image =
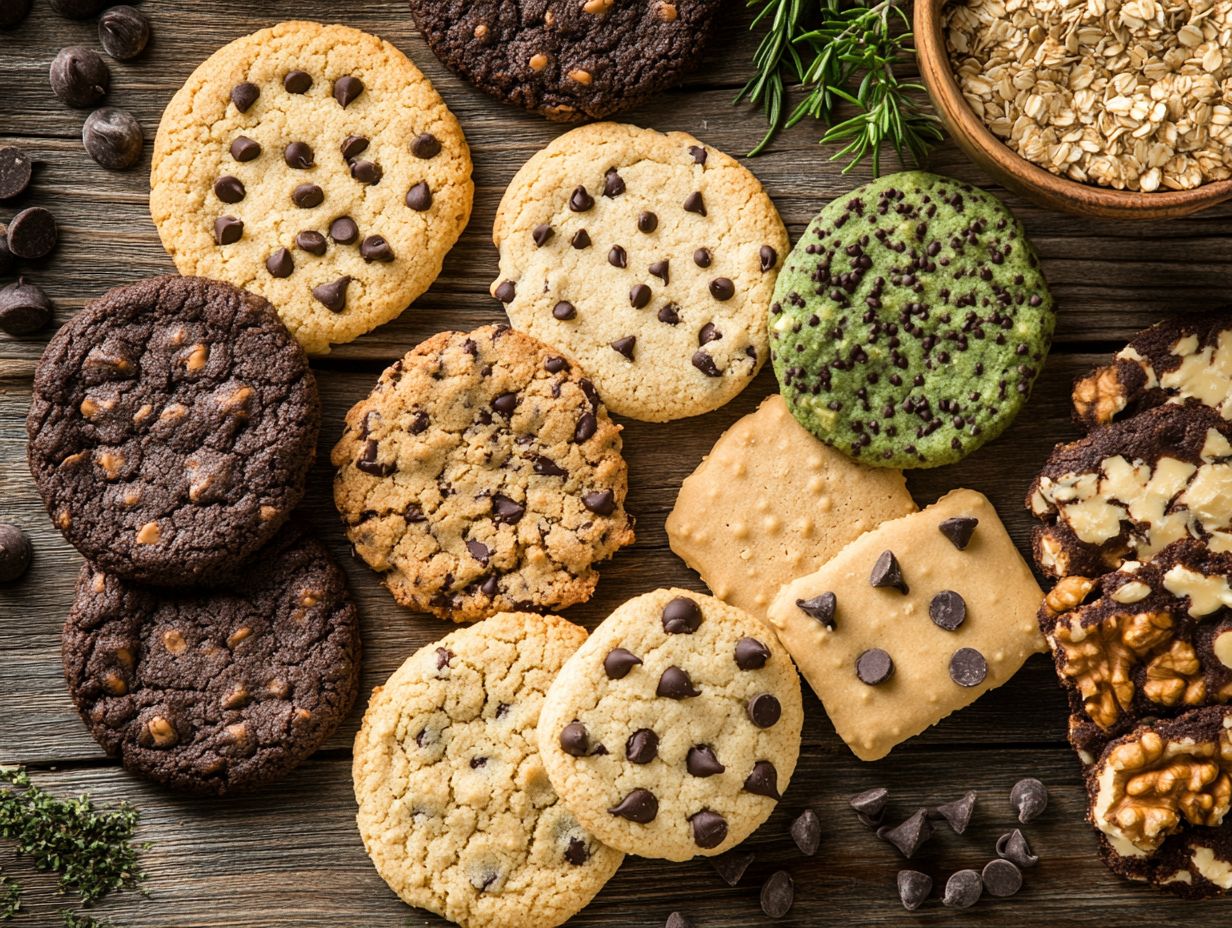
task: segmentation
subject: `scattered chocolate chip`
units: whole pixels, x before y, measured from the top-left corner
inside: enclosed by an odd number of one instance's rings
[[[23,336],[32,334],[44,328],[52,319],[54,306],[44,291],[36,285],[28,282],[22,277],[15,282],[0,288],[0,330],[12,336]]]
[[[683,204],[683,210],[705,216],[707,213],[703,197],[700,191],[695,191],[686,198]]]
[[[411,151],[414,156],[425,161],[434,157],[441,151],[441,145],[439,141],[432,133],[425,132],[418,135],[411,143]]]
[[[244,226],[243,222],[236,217],[226,215],[216,218],[214,224],[214,238],[217,245],[223,246],[235,243],[242,237]]]
[[[971,517],[954,517],[945,520],[939,524],[938,529],[958,550],[965,550],[978,524],[978,519]]]
[[[730,852],[722,855],[709,857],[708,860],[715,871],[726,884],[733,887],[738,885],[748,868],[755,861],[755,855],[751,853],[744,853]]]
[[[605,176],[603,195],[609,198],[613,198],[623,194],[626,189],[625,183],[615,168],[611,168],[606,171]]]
[[[510,303],[516,298],[516,286],[513,281],[505,280],[498,285],[494,293],[495,297],[503,303]]]
[[[566,754],[576,757],[585,757],[590,751],[590,741],[588,733],[583,724],[575,720],[564,726],[559,737],[559,742],[562,749]]]
[[[553,308],[553,315],[557,320],[566,321],[575,318],[576,314],[576,308],[571,302],[565,301],[558,301]]]
[[[635,285],[630,289],[629,296],[631,306],[636,309],[641,309],[648,305],[652,297],[652,293],[650,287],[640,283]]]
[[[1025,778],[1015,783],[1010,792],[1010,804],[1017,816],[1020,823],[1026,824],[1038,817],[1046,809],[1048,802],[1048,790],[1041,781],[1035,778]]]
[[[1018,867],[1024,869],[1035,866],[1039,862],[1039,857],[1033,854],[1026,838],[1018,828],[1011,832],[1001,835],[998,839],[995,846],[997,855],[1013,863]]]
[[[378,184],[384,174],[378,163],[365,159],[357,159],[351,164],[350,171],[352,178],[363,184],[372,185]]]
[[[301,70],[293,70],[284,75],[283,82],[284,87],[289,93],[296,94],[304,94],[310,89],[313,83],[313,79],[308,73]]]
[[[252,82],[241,82],[233,87],[229,97],[240,112],[247,112],[260,95],[260,88]]]
[[[904,578],[900,564],[892,551],[886,550],[879,556],[870,574],[870,584],[875,588],[894,588],[904,595],[908,593],[909,588]]]
[[[230,155],[238,162],[248,162],[256,159],[261,154],[262,148],[260,144],[251,138],[242,135],[236,137],[230,145]]]
[[[320,256],[325,254],[327,247],[327,242],[324,235],[314,231],[307,230],[297,233],[296,242],[297,247],[313,255]]]
[[[717,300],[722,301],[726,301],[730,299],[734,296],[735,290],[733,282],[729,278],[723,277],[719,277],[712,280],[709,285],[709,290],[712,296]]]
[[[0,523],[0,583],[8,583],[16,580],[22,576],[28,568],[32,557],[32,548],[27,536],[21,528],[9,523]]]
[[[218,199],[225,203],[232,204],[242,201],[245,197],[246,191],[242,181],[231,175],[224,175],[215,180],[213,190]]]
[[[969,908],[977,902],[982,894],[983,889],[980,874],[972,869],[959,870],[951,875],[947,881],[942,901],[945,906],[955,908]]]
[[[343,216],[332,221],[329,228],[329,236],[336,243],[349,245],[356,241],[359,235],[358,226],[350,216]]]
[[[900,870],[897,875],[897,886],[900,900],[907,911],[913,911],[926,901],[932,890],[933,882],[930,876],[922,872],[911,870]]]
[[[760,271],[766,272],[772,269],[777,265],[778,259],[777,251],[771,246],[767,245],[763,245],[759,250],[759,255]]]
[[[1006,897],[1014,895],[1021,889],[1023,881],[1021,872],[1015,864],[1006,859],[995,859],[987,863],[980,874],[983,887],[991,896],[1000,897]]]
[[[554,237],[555,231],[549,224],[544,223],[536,226],[532,231],[532,240],[537,247],[541,247]]]
[[[586,863],[590,857],[590,852],[586,844],[582,839],[575,837],[571,837],[564,854],[566,861],[575,866],[580,866]]]
[[[361,257],[367,262],[379,261],[384,262],[392,262],[395,256],[388,242],[381,235],[370,235],[363,240],[360,246]]]
[[[271,276],[278,278],[285,278],[290,276],[294,269],[294,263],[290,252],[284,248],[280,248],[269,255],[266,261],[266,267]]]
[[[723,816],[708,809],[704,809],[690,816],[688,820],[692,828],[693,838],[696,845],[701,848],[706,849],[717,847],[726,839],[728,831],[728,825],[726,820]]]
[[[492,407],[498,412],[508,417],[512,415],[516,408],[518,399],[517,393],[513,392],[505,392],[495,397],[492,402]]]
[[[698,350],[692,355],[691,362],[693,366],[705,375],[709,377],[718,377],[722,376],[722,371],[718,368],[710,354],[702,350]]]
[[[622,648],[614,648],[604,657],[604,668],[606,676],[610,679],[623,679],[633,667],[643,663],[642,659],[626,649]]]
[[[340,146],[340,151],[344,159],[349,162],[356,158],[362,153],[368,149],[370,143],[368,138],[356,135],[348,135],[343,141]]]
[[[894,669],[893,661],[887,652],[878,648],[864,650],[858,657],[856,663],[856,673],[861,682],[871,686],[880,684],[889,678],[893,673]]]
[[[30,183],[33,172],[33,160],[21,149],[15,146],[2,146],[0,150],[0,200],[12,199],[24,192]]]
[[[658,218],[656,214],[650,211],[642,211],[639,215],[637,221],[637,226],[640,231],[647,234],[654,232],[658,225]]]
[[[607,258],[610,265],[622,269],[627,267],[627,252],[621,245],[615,245],[609,251]]]
[[[573,441],[577,444],[583,444],[595,435],[597,428],[597,420],[593,412],[585,412],[579,418],[574,430]]]
[[[406,205],[413,210],[419,212],[427,211],[431,207],[433,200],[432,194],[426,181],[421,181],[410,188],[405,198]]]
[[[571,238],[570,243],[572,247],[579,250],[587,248],[591,246],[591,240],[585,229],[579,229]]]
[[[689,146],[688,151],[692,157],[695,164],[702,165],[706,163],[708,153],[705,148],[697,146]]]
[[[971,648],[961,648],[954,653],[949,664],[949,673],[953,681],[960,686],[969,687],[977,686],[983,682],[986,677],[988,669],[987,663],[984,657],[978,650]]]
[[[679,912],[671,912],[665,923],[664,928],[693,928],[692,922]]]
[[[907,858],[911,858],[921,845],[932,837],[932,828],[927,817],[927,810],[921,809],[896,826],[878,831],[878,836],[894,846]]]
[[[293,141],[284,148],[284,162],[293,169],[306,169],[314,166],[314,152],[310,145],[301,141]]]
[[[661,612],[661,620],[664,631],[668,634],[692,634],[699,628],[703,618],[701,609],[693,599],[686,597],[676,597],[667,603]]]
[[[649,729],[639,729],[631,734],[626,742],[625,751],[626,757],[631,763],[642,765],[649,763],[656,758],[659,741],[657,734]]]
[[[708,745],[695,745],[689,749],[686,755],[686,769],[692,777],[703,778],[723,773],[726,768],[717,758],[712,747]]]
[[[613,341],[610,345],[613,349],[630,361],[634,361],[634,354],[636,342],[636,336],[627,336]]]
[[[796,602],[797,607],[808,616],[818,621],[827,628],[832,630],[836,627],[835,618],[837,600],[834,592],[826,592],[807,600],[799,599]]]
[[[364,92],[364,83],[358,78],[348,75],[335,80],[333,86],[333,96],[344,109]]]
[[[642,788],[636,788],[626,795],[615,807],[608,809],[609,813],[640,824],[647,824],[655,819],[658,809],[658,800],[649,790]]]
[[[352,279],[349,275],[344,275],[335,281],[317,286],[312,291],[313,296],[328,309],[334,312],[340,312],[345,308],[346,298],[346,291]]]
[[[49,76],[52,91],[59,100],[67,105],[78,108],[92,107],[107,95],[110,84],[110,72],[105,62],[95,51],[81,46],[71,46],[60,49],[50,65]]]
[[[820,843],[821,832],[819,819],[813,809],[807,809],[794,820],[790,827],[790,833],[797,847],[804,856],[812,857],[817,853]]]
[[[699,248],[694,252],[693,259],[695,264],[700,268],[708,268],[712,262],[712,254],[707,248]]]
[[[515,524],[521,519],[525,512],[525,507],[509,497],[496,493],[491,497],[493,520],[505,524]]]
[[[669,303],[659,309],[657,313],[657,317],[660,322],[671,325],[675,325],[679,323],[678,308],[674,303]]]
[[[734,650],[734,660],[740,670],[749,671],[763,668],[771,656],[770,649],[763,643],[754,637],[743,637],[737,643]]]
[[[572,212],[584,212],[588,211],[593,207],[595,202],[584,186],[578,186],[572,193],[569,200],[569,207]]]
[[[777,800],[781,798],[777,786],[777,770],[770,761],[761,760],[756,762],[743,784],[743,790],[750,793],[767,797]]]
[[[564,477],[568,475],[565,469],[556,464],[552,459],[542,455],[537,455],[533,462],[533,471],[538,475],[545,476]]]
[[[698,343],[700,347],[710,342],[722,339],[722,334],[717,328],[713,322],[708,322],[702,326],[698,333]]]
[[[977,798],[976,791],[968,791],[960,798],[951,802],[940,805],[932,811],[935,816],[944,819],[955,833],[960,835],[964,833],[971,819]]]
[[[651,263],[648,269],[650,274],[660,279],[665,284],[669,283],[669,260],[662,260]]]
[[[53,251],[58,241],[58,230],[54,216],[46,209],[39,207],[30,207],[19,212],[10,220],[7,230],[7,246],[12,255],[27,260],[36,260],[44,257]]]
[[[382,477],[388,476],[397,471],[396,463],[378,461],[379,446],[377,441],[369,438],[365,443],[363,451],[355,463],[356,468],[373,476]]]
[[[693,697],[700,695],[700,691],[694,687],[688,673],[682,669],[673,665],[664,670],[657,685],[656,692],[657,696],[678,700]]]
[[[879,819],[885,810],[889,795],[888,789],[882,788],[873,788],[852,796],[848,803],[855,811],[872,819]]]
[[[746,702],[746,710],[748,717],[753,724],[762,729],[771,727],[778,722],[781,716],[781,705],[779,701],[774,695],[767,693],[762,693],[753,696]]]
[[[443,647],[438,647],[435,649],[436,659],[436,669],[439,670],[450,666],[451,659],[455,656],[453,652]]]
[[[15,27],[23,21],[29,13],[32,5],[32,0],[0,0],[0,29],[10,29]]]
[[[562,371],[570,370],[570,364],[562,357],[554,356],[548,358],[544,364],[545,369],[550,373],[558,373]]]
[[[929,609],[929,615],[934,624],[947,631],[955,631],[964,623],[966,616],[966,608],[965,601],[961,595],[951,590],[943,590],[935,595],[930,602]]]
[[[789,912],[794,901],[794,886],[791,876],[785,871],[779,870],[772,874],[763,885],[760,894],[760,902],[762,910],[769,918],[782,918]]]
[[[320,187],[314,184],[299,184],[292,190],[291,199],[298,208],[313,208],[320,205],[324,199],[324,192]]]

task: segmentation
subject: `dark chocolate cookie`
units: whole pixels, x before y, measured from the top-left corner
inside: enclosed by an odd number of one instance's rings
[[[321,745],[349,712],[358,691],[361,646],[358,616],[341,571],[322,544],[294,522],[264,549],[257,562],[232,574],[225,589],[209,591],[157,590],[128,582],[87,564],[81,569],[75,601],[63,630],[63,662],[71,695],[95,739],[130,771],[179,790],[220,795],[264,784],[287,773]]]
[[[53,337],[38,367],[27,425],[30,467],[48,512],[65,537],[98,567],[128,579],[167,587],[213,581],[243,561],[275,534],[302,497],[306,474],[314,454],[320,415],[315,383],[305,355],[264,299],[220,282],[199,278],[163,277],[115,289],[90,303]]]
[[[612,0],[576,0],[570,3],[550,3],[546,0],[410,0],[411,11],[428,44],[445,65],[486,93],[557,121],[573,122],[603,118],[634,106],[677,81],[699,64],[703,49],[715,23],[722,0],[693,0],[687,4],[665,0],[639,0],[617,3]]]

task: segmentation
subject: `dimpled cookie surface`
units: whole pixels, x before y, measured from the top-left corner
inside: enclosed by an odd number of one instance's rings
[[[894,467],[929,467],[955,462],[997,436],[1009,425],[1027,398],[1046,357],[1054,324],[1052,301],[1036,257],[1019,222],[990,194],[955,180],[921,172],[890,174],[831,202],[806,229],[785,264],[776,286],[769,324],[774,367],[783,395],[796,418],[820,439],[866,464]]]
[[[406,903],[438,913],[465,928],[553,928],[584,907],[615,872],[624,855],[601,844],[577,822],[552,790],[536,745],[536,727],[547,688],[560,667],[586,637],[586,631],[552,615],[501,613],[475,626],[455,632],[415,653],[374,693],[355,743],[353,769],[360,835],[379,874]]]
[[[29,465],[47,510],[63,535],[100,569],[140,582],[171,586],[216,581],[272,537],[301,498],[315,451],[320,415],[315,382],[304,354],[265,300],[224,283],[197,278],[162,277],[120,287],[87,304],[52,338],[37,369],[27,425]]]
[[[344,26],[295,21],[282,23],[230,42],[198,67],[168,105],[160,123],[152,161],[150,209],[164,246],[182,273],[199,274],[250,288],[271,300],[289,328],[310,353],[326,353],[332,344],[347,342],[399,315],[439,274],[443,259],[468,222],[473,192],[469,152],[460,127],[430,83],[398,49],[376,37]]]
[[[560,608],[588,599],[599,579],[594,565],[633,541],[632,521],[623,508],[628,484],[618,425],[612,423],[588,380],[572,359],[521,333],[499,324],[467,333],[445,332],[431,337],[385,371],[372,394],[349,411],[345,433],[333,450],[335,500],[357,554],[379,573],[399,603],[461,622],[516,608]]]
[[[548,693],[539,724],[539,744],[552,784],[572,813],[605,844],[641,856],[678,860],[723,853],[741,842],[767,819],[791,779],[799,752],[802,709],[799,680],[791,658],[768,627],[746,613],[707,596],[678,589],[661,589],[629,600],[609,616],[564,666]]]
[[[663,133],[615,123],[602,123],[576,129],[558,138],[524,165],[504,192],[492,235],[500,251],[500,275],[491,287],[516,327],[577,357],[612,413],[650,421],[664,421],[710,411],[729,401],[746,386],[767,358],[765,319],[780,261],[789,244],[781,219],[758,181],[736,160],[684,133]]]
[[[347,591],[344,575],[321,543],[293,523],[263,550],[260,561],[234,574],[225,588],[213,591],[160,591],[123,581],[87,564],[82,569],[62,640],[65,676],[75,705],[97,741],[129,770],[164,785],[189,792],[223,794],[249,789],[281,777],[321,746],[348,713],[358,692],[361,644],[358,613]]]

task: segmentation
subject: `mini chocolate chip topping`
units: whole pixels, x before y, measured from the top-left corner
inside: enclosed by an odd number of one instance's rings
[[[704,809],[691,815],[688,819],[692,828],[693,838],[696,845],[701,848],[706,849],[717,847],[727,838],[728,826],[726,819],[721,815],[708,809]]]
[[[639,215],[637,221],[637,226],[640,231],[647,234],[654,232],[658,225],[658,218],[656,214],[650,211],[642,211]]]
[[[953,681],[957,684],[964,687],[974,687],[982,683],[986,677],[988,669],[986,660],[980,652],[973,648],[961,648],[954,653],[949,664],[949,673]]]
[[[893,661],[887,652],[879,648],[867,649],[859,655],[856,662],[856,673],[859,680],[864,683],[871,686],[877,685],[889,679],[894,670]]]
[[[292,70],[285,75],[283,79],[284,88],[290,93],[295,94],[304,94],[310,89],[313,83],[312,77],[307,73],[301,70]]]
[[[916,870],[900,870],[896,878],[899,897],[902,904],[906,910],[913,911],[918,908],[927,900],[932,891],[933,881],[931,876]]]
[[[700,268],[708,268],[712,263],[713,258],[711,252],[705,248],[698,248],[693,255],[694,264]]]
[[[229,149],[232,158],[238,162],[248,162],[256,159],[261,154],[262,148],[260,144],[251,138],[242,135],[236,137],[232,142]]]
[[[297,233],[296,240],[296,244],[300,249],[316,256],[320,256],[325,254],[327,247],[327,242],[324,235],[319,232],[308,230]]]
[[[932,828],[927,817],[927,809],[920,809],[896,827],[878,830],[878,836],[894,846],[908,859],[914,855],[921,845],[932,837]]]
[[[711,745],[695,745],[689,749],[686,755],[686,770],[693,777],[703,778],[723,773],[726,769],[724,765],[720,763]]]
[[[933,810],[933,816],[943,818],[955,833],[960,835],[964,833],[971,819],[977,798],[976,791],[968,791],[959,799],[940,805]]]
[[[747,792],[777,800],[781,798],[777,785],[777,770],[770,761],[760,760],[755,763],[751,771],[745,780],[742,789]]]
[[[225,203],[232,204],[242,201],[246,194],[244,184],[236,177],[229,175],[223,175],[216,180],[213,186],[213,190],[218,199]]]
[[[939,524],[938,529],[958,550],[965,550],[978,524],[978,519],[971,517],[954,517],[945,520]]]
[[[652,292],[649,286],[639,283],[631,287],[629,294],[630,303],[633,308],[638,309],[644,308],[650,303],[652,296]]]
[[[731,299],[735,293],[735,288],[733,283],[729,278],[723,277],[717,277],[710,282],[709,286],[709,290],[713,298],[719,301],[726,301]]]
[[[360,246],[361,257],[367,262],[377,261],[382,262],[392,262],[395,257],[391,247],[381,235],[370,235],[363,240]]]
[[[512,302],[516,296],[516,286],[513,281],[505,280],[498,285],[495,291],[496,298],[501,302],[506,304]]]
[[[342,107],[346,108],[364,92],[364,84],[360,79],[348,74],[335,80],[333,86],[333,96]]]
[[[705,216],[707,213],[703,197],[700,191],[693,191],[685,200],[682,207],[685,211]]]
[[[552,313],[555,319],[562,321],[567,321],[576,317],[576,308],[571,302],[565,301],[560,301],[555,304]]]
[[[525,507],[509,497],[496,493],[491,497],[493,520],[500,523],[513,525],[517,523],[525,513]]]
[[[770,245],[763,245],[759,250],[759,263],[761,272],[767,272],[773,269],[778,263],[778,255],[776,250]]]
[[[314,184],[299,184],[292,190],[291,199],[298,208],[313,208],[320,205],[324,199],[324,192],[320,187]]]
[[[249,82],[241,82],[233,87],[230,94],[231,100],[240,112],[247,112],[260,95],[260,89],[256,84]]]
[[[650,274],[662,280],[664,284],[669,283],[669,260],[661,260],[651,263],[648,269]]]
[[[701,610],[697,603],[692,599],[687,597],[676,597],[667,603],[662,611],[661,620],[664,631],[668,634],[692,634],[699,628],[703,618]]]
[[[966,604],[962,596],[956,592],[949,590],[943,590],[935,595],[929,603],[929,615],[934,624],[947,631],[956,631],[964,622],[966,618]]]
[[[702,165],[706,163],[708,153],[705,148],[697,146],[689,146],[688,151],[691,156],[695,164]]]
[[[693,355],[691,359],[692,365],[708,377],[718,377],[722,376],[722,371],[718,368],[710,354],[701,350],[697,350]]]
[[[966,909],[974,905],[979,899],[982,894],[983,888],[980,874],[972,869],[965,869],[953,873],[947,881],[942,900],[943,906]]]
[[[375,162],[364,159],[357,159],[351,164],[350,171],[352,178],[366,185],[374,185],[380,182],[383,175],[383,169]]]
[[[673,303],[669,303],[660,308],[657,313],[657,318],[660,322],[671,325],[675,325],[679,323],[678,307]]]
[[[778,870],[771,875],[762,886],[759,901],[763,912],[770,918],[783,918],[788,914],[794,902],[794,884],[792,878],[786,871]]]
[[[595,204],[594,198],[590,195],[584,186],[579,186],[574,189],[570,196],[569,203],[569,207],[571,211],[580,213],[589,211]]]
[[[284,148],[284,162],[293,169],[306,169],[312,167],[315,162],[313,148],[303,141],[293,141]]]
[[[234,216],[224,215],[216,219],[214,223],[214,238],[217,245],[223,246],[235,243],[242,237],[244,226],[243,222]]]
[[[821,830],[819,818],[812,809],[806,809],[795,819],[790,827],[790,833],[798,849],[804,856],[811,857],[816,855],[820,845]]]
[[[332,221],[329,228],[329,237],[338,244],[353,244],[359,236],[358,226],[350,216],[343,216]]]
[[[274,278],[285,278],[290,276],[294,269],[294,263],[290,252],[284,248],[280,248],[268,256],[266,263],[267,270]]]
[[[575,720],[566,725],[561,731],[559,738],[561,749],[570,756],[579,757],[587,756],[590,749],[590,740],[586,727],[580,722]]]
[[[625,183],[615,168],[611,168],[606,171],[605,176],[603,195],[608,198],[614,198],[623,194],[626,189]]]
[[[356,135],[348,135],[343,141],[340,146],[340,151],[344,160],[349,162],[356,158],[368,148],[370,143],[368,138]]]
[[[909,589],[902,572],[900,564],[892,551],[887,550],[880,555],[875,563],[870,575],[870,584],[875,588],[893,588],[906,595]]]
[[[734,660],[740,670],[749,671],[760,669],[765,666],[771,655],[769,648],[763,643],[754,637],[743,637],[737,643],[734,650]]]
[[[346,291],[352,279],[349,275],[345,275],[332,282],[320,285],[312,289],[312,296],[328,309],[334,312],[340,312],[345,308],[346,300]]]
[[[537,247],[541,247],[554,237],[555,232],[551,225],[544,223],[535,226],[532,232],[532,240]]]
[[[634,356],[636,341],[636,336],[631,335],[613,341],[609,346],[631,362],[634,360]]]
[[[707,858],[713,869],[727,885],[733,887],[739,884],[748,868],[755,861],[755,855],[751,853],[744,853],[731,852],[718,856],[714,856]]]
[[[440,153],[442,147],[440,141],[431,133],[425,131],[412,140],[410,148],[413,155],[422,160],[428,160]]]
[[[992,896],[999,897],[1008,897],[1014,895],[1021,889],[1023,881],[1021,872],[1015,864],[1005,859],[994,859],[986,864],[981,873],[981,880],[984,890]]]
[[[631,763],[642,765],[649,763],[657,757],[659,739],[656,733],[649,729],[639,729],[631,734],[627,740],[625,749],[626,757]]]
[[[591,239],[585,229],[578,229],[571,238],[570,243],[573,248],[579,250],[587,248],[591,246]]]
[[[1044,784],[1036,778],[1024,778],[1016,783],[1012,788],[1010,794],[1010,803],[1021,824],[1026,824],[1033,820],[1041,814],[1048,805],[1048,791]]]
[[[797,607],[808,616],[818,621],[827,628],[832,630],[836,627],[835,618],[837,601],[836,596],[833,592],[826,592],[807,600],[799,599],[796,602]]]
[[[610,679],[623,679],[634,667],[643,663],[642,659],[625,648],[615,648],[608,653],[604,659],[604,668],[606,676]]]
[[[647,824],[656,818],[658,810],[658,800],[649,790],[642,788],[636,788],[630,792],[614,807],[607,809],[609,813],[636,823]]]
[[[622,269],[627,267],[627,252],[621,245],[615,245],[609,251],[607,258],[608,262],[613,266]]]
[[[586,844],[582,839],[575,837],[571,837],[564,853],[564,856],[567,862],[576,866],[580,866],[586,863],[590,857],[590,852]]]
[[[751,722],[756,726],[763,729],[772,727],[780,720],[782,710],[780,702],[775,696],[769,693],[763,693],[752,696],[746,703],[746,713]]]
[[[996,842],[995,849],[998,856],[1010,861],[1020,868],[1029,868],[1035,866],[1039,861],[1039,857],[1033,854],[1025,837],[1018,828],[1011,832],[1001,835]]]
[[[419,212],[427,211],[431,207],[433,200],[431,191],[426,181],[421,181],[412,186],[408,191],[405,198],[406,205],[413,210]]]
[[[673,665],[664,670],[657,685],[656,692],[657,696],[678,700],[699,696],[701,691],[695,688],[688,673],[682,669]]]

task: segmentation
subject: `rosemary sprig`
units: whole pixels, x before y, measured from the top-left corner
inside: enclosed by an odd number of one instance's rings
[[[765,110],[769,125],[766,135],[749,155],[760,154],[782,128],[789,128],[810,117],[825,126],[820,143],[842,145],[830,160],[847,159],[844,174],[866,159],[871,159],[874,175],[879,173],[883,146],[890,145],[902,161],[920,162],[931,146],[942,138],[940,122],[921,100],[924,88],[918,82],[902,80],[895,71],[915,54],[908,14],[896,0],[748,0],[749,7],[759,7],[751,28],[770,23],[753,58],[756,72],[737,96]],[[786,80],[798,81],[805,95],[789,114],[785,112]],[[840,121],[839,108],[847,103],[855,113]]]

